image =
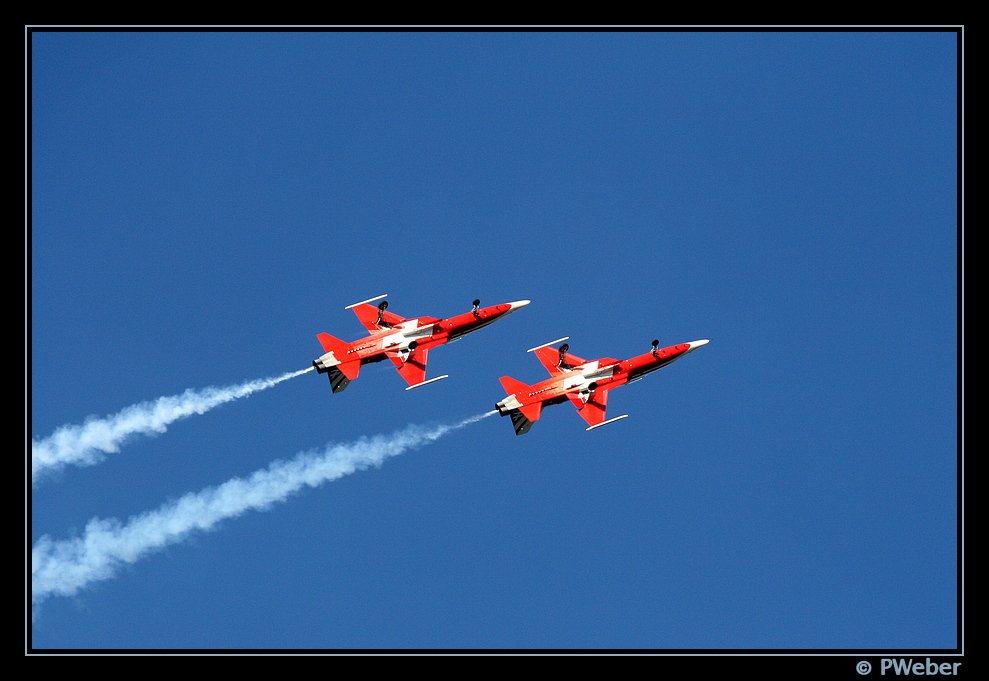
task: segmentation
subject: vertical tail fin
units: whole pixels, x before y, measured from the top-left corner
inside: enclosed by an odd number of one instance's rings
[[[320,333],[316,336],[325,352],[323,356],[314,360],[313,364],[319,373],[328,373],[332,391],[339,392],[346,388],[350,381],[358,377],[361,363],[359,358],[350,359],[350,348],[349,344],[326,333]]]
[[[511,418],[516,435],[525,435],[531,428],[532,422],[519,412],[516,411],[511,413]]]
[[[327,373],[331,388],[332,393],[342,392],[349,384],[351,380],[335,367],[332,367]]]
[[[513,404],[520,404],[509,412],[502,412],[510,414],[516,435],[523,435],[529,431],[533,423],[539,419],[542,409],[542,402],[537,401],[533,403],[522,405],[520,403],[529,396],[532,391],[532,387],[508,376],[504,376],[499,379],[507,394],[514,397]]]

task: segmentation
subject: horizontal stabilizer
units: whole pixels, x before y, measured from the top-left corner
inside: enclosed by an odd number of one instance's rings
[[[337,361],[344,361],[349,349],[349,344],[326,333],[318,333],[317,338],[325,352],[333,352],[336,357]]]
[[[502,376],[499,380],[508,395],[526,393],[531,392],[531,386],[521,382],[508,376]]]
[[[344,362],[334,367],[350,380],[356,379],[358,377],[360,368],[360,360],[354,360],[352,361]]]
[[[542,409],[542,405],[541,401],[536,403],[520,407],[519,410],[529,421],[533,422],[537,421],[540,417]]]

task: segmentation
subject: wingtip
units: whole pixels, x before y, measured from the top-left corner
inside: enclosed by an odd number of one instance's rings
[[[619,416],[618,416],[588,427],[584,431],[590,431],[610,424],[623,419],[628,418],[629,414],[624,414]]]
[[[360,305],[367,303],[373,302],[387,297],[389,295],[386,293],[349,305],[343,309],[351,309]]]
[[[406,386],[405,391],[407,391],[424,386],[431,383],[448,378],[449,378],[449,375],[442,375],[407,387]]]
[[[563,337],[537,346],[529,349],[525,352],[532,352],[541,348],[550,346],[560,342],[562,342],[571,339],[568,335],[567,337]]]

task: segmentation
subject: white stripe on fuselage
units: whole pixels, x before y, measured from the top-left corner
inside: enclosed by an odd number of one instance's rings
[[[429,337],[433,335],[435,324],[430,324],[420,327],[418,325],[418,320],[412,319],[400,323],[387,330],[388,333],[382,339],[382,347],[386,349],[390,349],[398,347],[406,347],[413,340]]]
[[[586,389],[592,383],[603,378],[608,378],[614,375],[617,365],[615,364],[602,367],[599,366],[599,359],[577,366],[571,372],[567,374],[563,384],[564,389],[568,392],[575,389],[582,390]]]

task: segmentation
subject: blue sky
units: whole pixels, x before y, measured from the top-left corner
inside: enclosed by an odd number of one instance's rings
[[[303,369],[320,353],[317,331],[352,340],[363,330],[344,305],[385,291],[398,314],[447,316],[466,310],[475,296],[490,304],[530,297],[530,307],[430,356],[429,374],[452,378],[410,393],[391,366],[370,365],[344,393],[331,395],[324,377],[310,374],[172,426],[162,437],[136,439],[99,466],[67,469],[32,491],[32,537],[72,538],[94,517],[121,519],[307,449],[418,424],[444,424],[488,410],[502,396],[499,375],[534,383],[546,373],[525,348],[568,334],[577,355],[625,357],[646,351],[654,336],[667,344],[710,337],[711,345],[610,397],[609,414],[631,418],[588,434],[569,404],[549,408],[527,436],[515,438],[508,419],[489,418],[429,445],[169,547],[72,597],[45,600],[32,625],[34,647],[347,647],[944,648],[956,646],[956,49],[954,33],[638,34],[48,34],[32,35],[31,436],[154,397]]]

